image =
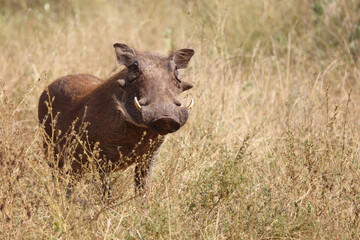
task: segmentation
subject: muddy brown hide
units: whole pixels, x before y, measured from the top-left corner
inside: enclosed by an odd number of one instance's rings
[[[49,85],[40,96],[38,112],[39,122],[44,125],[47,137],[44,143],[46,150],[49,143],[55,143],[54,151],[54,158],[61,169],[71,156],[66,155],[66,148],[72,147],[68,144],[77,144],[72,155],[76,160],[71,162],[71,173],[82,174],[84,164],[89,162],[80,143],[88,145],[90,152],[97,143],[100,150],[100,160],[101,177],[110,172],[124,169],[135,163],[135,184],[137,190],[145,189],[150,175],[154,158],[164,140],[165,135],[176,131],[185,124],[188,118],[188,106],[184,106],[178,99],[180,93],[189,89],[193,86],[179,79],[177,69],[185,68],[195,51],[189,49],[181,49],[165,57],[147,53],[136,52],[125,44],[116,43],[114,47],[118,63],[125,66],[123,70],[104,81],[88,74],[69,75],[58,79]],[[69,139],[69,134],[72,130],[79,133],[80,138]],[[86,125],[86,132],[81,131]]]

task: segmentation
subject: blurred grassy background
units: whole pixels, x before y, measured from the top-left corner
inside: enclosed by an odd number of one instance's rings
[[[359,91],[360,69],[360,2],[356,0],[307,0],[299,1],[277,0],[228,0],[136,1],[96,0],[92,1],[0,0],[0,239],[276,239],[360,239],[360,141]],[[65,183],[53,182],[41,145],[41,132],[36,118],[38,97],[45,86],[58,77],[73,73],[85,72],[105,79],[116,71],[115,53],[111,45],[116,42],[123,42],[136,49],[166,53],[183,47],[192,48],[197,52],[182,76],[196,85],[188,94],[196,100],[188,123],[181,130],[169,137],[155,163],[151,193],[147,202],[131,198],[134,194],[132,168],[115,174],[114,201],[101,202],[101,191],[89,180],[94,177],[91,172],[76,187],[76,193],[69,200],[65,196]]]

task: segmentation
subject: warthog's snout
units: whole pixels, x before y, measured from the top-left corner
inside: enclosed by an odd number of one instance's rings
[[[185,124],[188,118],[188,111],[186,107],[182,107],[175,104],[163,104],[151,104],[147,106],[142,106],[140,110],[143,119],[147,126],[162,135],[175,132],[182,126]]]

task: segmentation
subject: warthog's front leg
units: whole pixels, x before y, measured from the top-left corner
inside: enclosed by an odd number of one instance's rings
[[[135,188],[136,194],[143,195],[145,195],[146,191],[148,190],[151,179],[152,168],[155,156],[152,156],[149,160],[145,161],[138,162],[135,168]]]
[[[110,199],[111,197],[111,171],[109,161],[105,161],[105,163],[101,169],[100,167],[99,174],[100,174],[101,186],[103,190],[103,199]]]

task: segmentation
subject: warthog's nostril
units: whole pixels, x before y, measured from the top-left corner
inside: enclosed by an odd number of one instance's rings
[[[165,134],[172,133],[176,131],[180,128],[180,123],[171,118],[161,118],[157,120],[151,122],[149,126],[153,129],[159,133],[164,135]]]

